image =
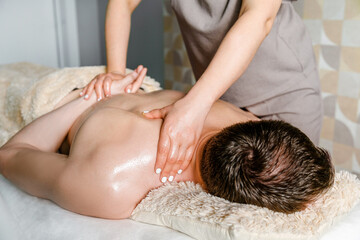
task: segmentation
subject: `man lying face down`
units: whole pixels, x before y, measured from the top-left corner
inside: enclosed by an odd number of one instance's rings
[[[158,175],[154,173],[154,167],[160,128],[163,120],[149,120],[142,115],[142,111],[166,106],[181,98],[184,94],[173,91],[160,91],[151,93],[123,94],[115,95],[97,103],[94,93],[90,102],[78,97],[79,91],[73,91],[57,109],[37,119],[20,131],[0,149],[0,170],[3,175],[21,189],[35,196],[51,200],[66,209],[80,214],[111,219],[127,218],[149,191],[162,185]],[[223,101],[217,101],[209,112],[198,144],[190,164],[182,173],[175,176],[175,181],[192,181],[200,184],[207,192],[234,202],[252,204],[285,213],[291,213],[303,209],[334,183],[334,170],[327,152],[315,146],[301,131],[286,123],[279,121],[260,121],[253,115]],[[135,73],[130,74],[122,81],[112,85],[112,93],[124,93],[124,87],[133,82],[135,86],[139,86],[145,74],[140,70]],[[69,152],[57,153],[63,142],[68,142]]]

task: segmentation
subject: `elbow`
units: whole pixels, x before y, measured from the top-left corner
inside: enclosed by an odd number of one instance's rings
[[[140,3],[142,1],[140,0],[127,0],[127,2],[128,10],[132,13]]]
[[[4,158],[5,158],[3,155],[3,151],[4,150],[0,149],[0,174],[3,175],[4,175],[5,162]]]
[[[273,16],[266,18],[264,22],[264,30],[265,36],[266,36],[270,33],[274,23],[275,19],[275,17]]]
[[[6,177],[5,174],[6,162],[8,162],[8,161],[11,157],[11,151],[12,153],[11,149],[7,148],[3,146],[3,147],[0,148],[0,174],[4,176],[5,177]]]
[[[1,147],[0,148],[0,174],[4,176],[5,177],[7,177],[6,171],[8,163],[9,162],[16,156],[21,148],[21,145],[19,144],[11,144],[7,143]]]

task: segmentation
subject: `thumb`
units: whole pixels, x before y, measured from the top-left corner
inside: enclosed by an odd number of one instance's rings
[[[151,119],[164,119],[166,116],[169,110],[169,107],[163,107],[165,108],[158,109],[154,109],[150,111],[143,111],[142,113],[146,118]]]

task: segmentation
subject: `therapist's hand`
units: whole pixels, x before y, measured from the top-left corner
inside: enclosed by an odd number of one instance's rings
[[[140,88],[142,84],[147,72],[147,68],[143,68],[142,65],[132,72],[124,76],[124,78],[120,81],[113,81],[110,91],[114,94],[130,93],[129,92],[133,93],[137,92]],[[130,89],[132,90],[130,91],[126,91]]]
[[[104,73],[100,74],[93,78],[89,84],[85,86],[83,90],[81,91],[80,96],[84,96],[84,99],[87,100],[90,98],[94,90],[96,94],[97,98],[98,102],[99,101],[105,97],[110,97],[111,95],[111,91],[113,82],[120,81],[121,81],[128,75],[124,75],[119,73],[113,72],[109,72],[111,73]],[[129,85],[125,87],[125,92],[128,93],[133,93],[137,91],[136,88],[141,86],[134,86],[130,83]],[[138,73],[138,74],[142,71],[144,67],[140,64],[134,71]]]
[[[168,181],[172,182],[177,174],[179,174],[187,168],[193,156],[195,148],[201,134],[205,120],[210,108],[197,103],[192,102],[187,99],[183,98],[173,104],[160,109],[156,109],[144,114],[145,117],[152,119],[164,119],[161,129],[158,146],[155,168],[155,172],[160,175],[160,181],[164,183]]]

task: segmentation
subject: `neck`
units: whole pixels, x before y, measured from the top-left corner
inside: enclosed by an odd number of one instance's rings
[[[201,176],[200,167],[200,162],[203,156],[204,148],[209,139],[211,138],[219,132],[219,130],[213,130],[211,131],[206,131],[208,132],[202,134],[195,149],[195,152],[191,161],[191,164],[193,168],[192,170],[194,178],[193,182],[198,183],[204,188],[205,187]]]

